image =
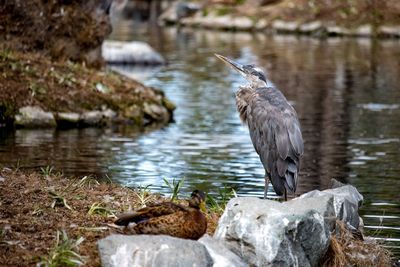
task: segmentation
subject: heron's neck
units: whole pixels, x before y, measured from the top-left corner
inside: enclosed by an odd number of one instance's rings
[[[250,102],[252,96],[255,91],[255,88],[254,88],[250,85],[246,86],[240,86],[238,91],[236,93],[236,104],[238,112],[239,112],[240,118],[243,123],[247,123],[247,108]]]

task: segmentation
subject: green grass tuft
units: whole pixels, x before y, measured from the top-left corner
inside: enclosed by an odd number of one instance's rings
[[[180,192],[180,190],[184,182],[184,178],[177,180],[173,179],[171,184],[167,179],[163,178],[164,182],[168,187],[171,191],[172,195],[171,196],[171,201],[173,201],[178,200],[178,196]]]
[[[65,231],[57,231],[56,238],[56,244],[48,256],[43,259],[42,261],[37,264],[37,266],[55,267],[62,266],[80,266],[84,264],[84,257],[80,255],[78,250],[80,244],[84,241],[84,237],[80,237],[76,240],[69,238]]]

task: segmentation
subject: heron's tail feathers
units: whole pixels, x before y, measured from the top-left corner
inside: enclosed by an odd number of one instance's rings
[[[294,193],[296,191],[298,176],[298,171],[297,167],[293,162],[289,162],[288,164],[288,168],[285,174],[285,179],[284,183],[287,190]]]

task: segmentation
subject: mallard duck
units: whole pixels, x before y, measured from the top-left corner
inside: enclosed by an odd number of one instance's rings
[[[205,193],[199,190],[194,190],[191,195],[191,199],[188,200],[189,205],[185,206],[170,202],[166,202],[147,206],[134,212],[120,215],[115,222],[116,225],[125,226],[128,233],[135,234],[148,234],[159,235],[163,234],[181,238],[197,240],[206,232],[207,226],[207,221],[202,211],[205,211]],[[132,227],[128,226],[131,223],[137,223]]]

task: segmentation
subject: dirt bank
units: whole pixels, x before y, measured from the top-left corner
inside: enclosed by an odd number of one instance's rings
[[[70,1],[66,0],[58,1],[43,1],[39,0],[23,1],[8,0],[1,3],[0,8],[0,41],[5,45],[19,51],[40,52],[51,58],[59,60],[70,60],[78,62],[84,62],[88,65],[99,66],[102,64],[100,49],[102,41],[111,33],[111,26],[108,14],[112,0],[80,0]]]
[[[0,125],[12,125],[21,107],[30,106],[38,107],[47,112],[53,113],[58,125],[58,113],[77,114],[77,119],[74,126],[80,126],[79,116],[91,111],[111,111],[110,121],[115,122],[130,123],[138,126],[142,126],[153,123],[165,123],[171,120],[174,106],[164,95],[162,91],[147,87],[137,82],[110,71],[100,71],[88,68],[81,64],[68,61],[54,61],[40,53],[22,52],[0,48]],[[94,123],[103,124],[106,122],[101,120]]]

